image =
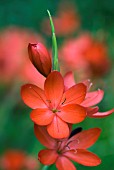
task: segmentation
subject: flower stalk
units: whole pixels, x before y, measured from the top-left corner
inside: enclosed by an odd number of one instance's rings
[[[49,10],[47,10],[49,16],[50,22],[52,33],[52,69],[55,70],[60,71],[60,69],[58,59],[58,54],[57,41],[56,39],[55,30],[52,18]]]
[[[49,170],[50,168],[50,166],[46,166],[46,165],[41,169],[44,170]]]

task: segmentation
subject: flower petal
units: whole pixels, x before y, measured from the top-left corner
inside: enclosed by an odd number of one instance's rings
[[[76,168],[71,161],[67,158],[63,156],[62,156],[58,157],[58,158],[56,162],[56,166],[58,170],[76,170]]]
[[[75,150],[69,151],[64,153],[63,155],[66,156],[72,160],[76,162],[85,166],[96,166],[100,164],[101,162],[100,158],[96,155],[86,150],[80,149],[76,149],[78,150],[73,151]]]
[[[48,109],[46,108],[40,108],[33,110],[30,115],[31,120],[35,123],[39,125],[47,125],[51,123],[54,117],[54,113]]]
[[[104,95],[104,94],[103,90],[100,90],[99,88],[99,90],[92,92],[87,93],[86,98],[82,103],[81,105],[85,106],[83,107],[88,107],[93,106],[99,103],[102,99]]]
[[[56,150],[53,150],[49,149],[51,150],[46,149],[45,150],[41,150],[38,155],[38,158],[41,163],[45,165],[49,165],[54,164],[58,156],[58,153],[57,155]]]
[[[34,109],[39,107],[42,108],[46,107],[46,102],[45,104],[46,100],[45,95],[44,96],[44,91],[38,87],[34,85],[30,84],[25,84],[27,85],[23,85],[21,88],[21,96],[25,104]]]
[[[86,108],[87,114],[87,116],[90,117],[94,114],[98,112],[99,108],[97,105],[96,107],[90,108],[92,107],[88,107]]]
[[[85,99],[86,93],[86,89],[87,89],[85,85],[82,83],[78,83],[80,84],[77,84],[68,89],[64,94],[62,100],[62,104],[79,104]]]
[[[76,84],[74,78],[73,74],[70,70],[70,72],[66,73],[64,77],[65,92],[68,88],[69,88]]]
[[[64,83],[63,79],[61,75],[58,71],[52,71],[54,72],[50,73],[45,82],[44,86],[45,92],[45,94],[47,98],[50,103],[50,105],[54,108],[56,108],[59,104],[61,100],[63,94],[64,88]]]
[[[40,140],[40,143],[49,149],[53,149],[56,148],[57,143],[58,142],[49,135],[45,126],[39,126],[35,124],[34,125],[34,131],[35,135],[38,140],[39,142]]]
[[[60,110],[60,112],[57,112],[57,114],[60,118],[66,122],[74,124],[74,123],[78,123],[84,120],[86,116],[86,109],[83,107],[79,105],[75,104],[70,104],[63,106]]]
[[[92,128],[88,130],[85,130],[75,135],[68,140],[69,146],[71,149],[86,149],[93,145],[97,140],[101,132],[101,129],[97,128]]]
[[[111,110],[104,112],[99,112],[88,114],[89,117],[96,118],[101,118],[106,117],[113,113],[114,113],[114,109],[111,109]]]
[[[47,126],[47,130],[50,136],[52,136],[53,138],[62,139],[60,138],[65,138],[69,136],[69,128],[67,124],[68,123],[66,123],[59,118],[58,116],[54,116],[54,118],[52,122],[52,123]]]

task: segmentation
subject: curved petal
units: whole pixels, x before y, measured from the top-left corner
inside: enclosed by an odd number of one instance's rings
[[[75,150],[69,151],[64,153],[63,155],[66,156],[72,160],[76,162],[85,166],[96,166],[100,164],[101,162],[100,158],[96,155],[86,150],[80,149],[76,149],[78,150],[73,151]]]
[[[64,77],[65,92],[68,88],[69,88],[76,84],[74,78],[72,71],[71,71],[67,73],[66,73]]]
[[[44,85],[45,93],[45,94],[47,98],[50,103],[51,107],[56,108],[57,108],[57,107],[59,104],[61,100],[63,94],[64,88],[64,84],[63,79],[61,75],[58,71],[52,71],[54,72],[50,73],[46,80]]]
[[[41,150],[38,155],[38,158],[41,163],[45,165],[49,165],[54,164],[56,160],[59,155],[57,154],[56,150],[53,150],[49,149],[51,150],[46,149],[45,150]]]
[[[39,107],[42,108],[46,107],[46,99],[44,93],[44,91],[38,87],[34,85],[30,84],[25,84],[27,85],[23,85],[21,88],[21,96],[25,104],[29,106],[29,107],[34,109]]]
[[[52,123],[47,126],[47,130],[50,136],[52,136],[53,138],[62,139],[60,138],[65,138],[69,136],[69,128],[67,124],[68,123],[66,123],[63,121],[57,116],[55,116],[52,122],[50,122]]]
[[[93,145],[97,140],[100,135],[101,131],[101,129],[97,128],[92,128],[88,130],[85,130],[75,135],[68,140],[69,146],[71,149],[86,149]]]
[[[87,116],[90,117],[96,113],[98,112],[99,108],[97,105],[96,107],[90,108],[92,107],[88,107],[86,108],[87,114]]]
[[[77,84],[68,89],[64,94],[62,100],[62,104],[79,104],[85,99],[86,93],[86,89],[87,89],[85,85],[82,83],[78,83],[80,84]]]
[[[51,123],[54,117],[54,113],[48,109],[46,108],[40,108],[33,110],[30,115],[31,120],[35,123],[39,125],[47,125]]]
[[[108,116],[113,113],[114,113],[114,109],[111,109],[111,110],[104,112],[99,112],[88,114],[89,117],[96,118],[103,118]]]
[[[46,127],[42,126],[37,126],[39,125],[34,124],[34,132],[36,137],[40,143],[49,149],[52,149],[56,148],[57,144],[57,141],[50,136],[47,131]]]
[[[67,157],[61,156],[59,157],[58,158],[56,162],[56,166],[58,170],[76,170],[76,168],[73,164]]]
[[[99,103],[102,99],[104,95],[104,91],[99,89],[99,90],[92,92],[87,93],[86,98],[82,103],[81,105],[85,106],[83,107],[88,107],[93,106]]]
[[[79,105],[75,104],[70,104],[63,106],[60,110],[60,112],[57,112],[57,114],[60,118],[66,122],[74,124],[74,123],[78,123],[82,121],[86,118],[86,109],[83,107]]]

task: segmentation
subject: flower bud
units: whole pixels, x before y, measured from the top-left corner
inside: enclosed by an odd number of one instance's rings
[[[28,49],[29,57],[32,63],[35,67],[43,76],[47,77],[48,75],[51,71],[51,69],[52,65],[50,56],[48,52],[48,51],[44,45],[40,43],[36,44],[30,44],[29,42]]]

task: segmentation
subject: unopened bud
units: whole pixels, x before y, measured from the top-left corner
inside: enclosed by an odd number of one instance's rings
[[[51,69],[52,65],[50,56],[48,51],[44,45],[40,43],[36,44],[30,44],[29,42],[28,49],[29,57],[32,63],[35,67],[43,76],[47,77],[48,75],[51,71]]]

